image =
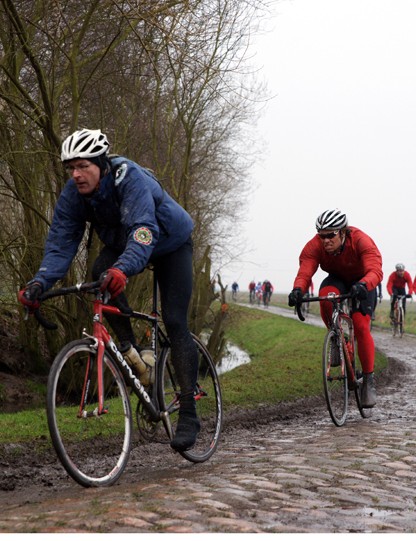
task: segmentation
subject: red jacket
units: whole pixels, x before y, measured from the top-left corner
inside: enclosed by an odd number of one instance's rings
[[[408,293],[411,294],[413,293],[413,288],[411,276],[408,271],[404,271],[403,277],[399,276],[395,270],[394,272],[390,274],[386,287],[388,292],[390,296],[393,295],[393,288],[405,288],[407,283],[408,289]]]
[[[323,271],[336,276],[348,285],[360,281],[365,282],[369,291],[373,289],[381,282],[383,277],[382,264],[382,256],[373,240],[365,233],[354,227],[349,227],[342,252],[337,255],[330,255],[325,252],[322,242],[316,234],[304,247],[299,257],[300,267],[294,282],[294,288],[300,288],[303,293],[307,292],[310,281],[320,265]]]

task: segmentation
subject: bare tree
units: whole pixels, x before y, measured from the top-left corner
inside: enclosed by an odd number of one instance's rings
[[[231,233],[227,223],[236,221],[244,199],[244,184],[248,162],[239,155],[237,144],[243,124],[253,115],[252,103],[246,98],[258,92],[242,69],[245,51],[253,23],[266,5],[257,0],[124,0],[61,1],[51,0],[0,0],[0,230],[0,264],[10,275],[8,290],[13,293],[36,273],[56,200],[66,180],[59,158],[61,139],[78,127],[100,127],[108,134],[113,149],[153,169],[166,188],[191,214],[195,221],[196,265],[205,255],[208,244],[219,250]],[[69,281],[83,278],[98,247],[96,240],[90,252],[85,249],[87,231],[83,246],[68,276]],[[74,301],[66,300],[58,309],[58,317],[70,322],[62,332],[69,334],[78,325]],[[21,333],[22,341],[36,353],[39,349],[35,327],[25,325]],[[147,286],[139,279],[130,286],[144,291]],[[48,336],[49,348],[54,349],[53,337]]]

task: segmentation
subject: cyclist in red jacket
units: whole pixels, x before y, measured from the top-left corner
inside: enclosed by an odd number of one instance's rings
[[[387,290],[391,298],[391,303],[390,318],[393,319],[394,317],[394,305],[396,298],[400,295],[404,295],[405,297],[403,300],[403,308],[405,313],[406,299],[406,284],[408,288],[408,297],[411,297],[414,289],[413,286],[411,276],[405,269],[404,264],[398,263],[395,268],[396,270],[390,274],[387,284]]]
[[[362,403],[363,407],[370,408],[376,404],[374,373],[375,346],[370,330],[370,325],[377,285],[382,281],[383,276],[381,255],[373,240],[366,234],[355,227],[349,227],[346,215],[336,209],[324,211],[316,220],[317,234],[306,244],[300,255],[300,266],[294,282],[294,288],[289,296],[289,306],[297,306],[307,291],[312,277],[319,267],[328,274],[320,286],[319,295],[324,296],[331,292],[342,294],[351,292],[353,299],[353,310],[352,317],[357,343],[359,356],[363,370]],[[320,305],[321,316],[325,324],[329,326],[332,313],[332,304],[324,300]]]
[[[256,284],[254,280],[252,280],[249,284],[248,288],[249,290],[249,297],[250,303],[254,303],[255,298],[255,294]]]
[[[263,298],[263,302],[264,306],[268,306],[269,303],[273,292],[274,288],[270,281],[267,279],[263,282],[262,286]]]

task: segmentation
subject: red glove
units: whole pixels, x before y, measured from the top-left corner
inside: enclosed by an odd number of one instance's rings
[[[118,268],[110,268],[102,274],[100,278],[103,280],[99,290],[103,292],[107,289],[113,299],[122,293],[126,287],[127,279],[126,275]]]
[[[18,295],[18,299],[21,304],[29,309],[30,312],[32,312],[40,307],[40,302],[37,298],[43,293],[43,288],[41,284],[37,282],[34,282],[19,291]]]

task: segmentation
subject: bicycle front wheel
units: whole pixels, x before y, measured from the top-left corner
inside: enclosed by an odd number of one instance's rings
[[[400,307],[398,311],[398,326],[399,336],[402,337],[404,333],[404,311],[402,307]]]
[[[394,309],[394,316],[391,324],[392,326],[392,333],[393,337],[395,337],[399,331],[399,310],[397,305]]]
[[[122,374],[111,357],[104,352],[102,367],[104,410],[99,412],[97,352],[91,339],[73,341],[63,348],[53,362],[48,379],[47,396],[47,418],[52,442],[59,458],[66,471],[76,482],[85,487],[111,485],[119,478],[126,466],[130,452],[132,429],[132,419],[130,402]]]
[[[200,421],[201,427],[195,446],[191,449],[180,453],[183,457],[192,462],[198,463],[208,460],[215,451],[218,445],[222,426],[222,400],[219,380],[214,363],[209,353],[201,341],[193,335],[198,353],[198,376],[196,388],[194,392],[197,414]],[[180,400],[180,390],[177,377],[170,356],[170,348],[166,348],[162,351],[161,360],[161,382],[160,387],[161,391],[160,402],[162,411],[168,411],[174,433],[176,427]]]
[[[347,414],[348,400],[348,389],[344,355],[338,342],[336,333],[333,331],[329,331],[325,338],[323,350],[322,366],[323,372],[323,382],[325,397],[329,413],[332,420],[336,426],[342,426],[345,422]]]
[[[391,326],[391,332],[393,337],[395,337],[397,332],[397,323],[395,318],[393,321],[392,319],[390,324]]]

